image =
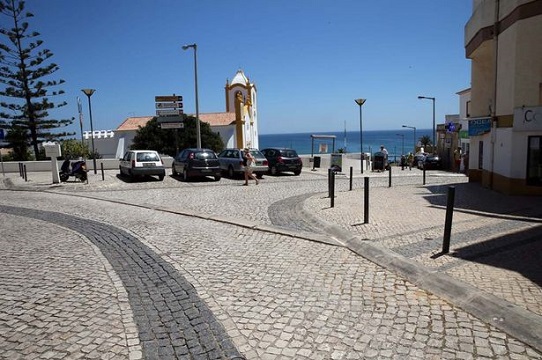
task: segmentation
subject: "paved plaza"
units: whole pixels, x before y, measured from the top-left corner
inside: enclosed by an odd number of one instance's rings
[[[346,174],[336,174],[335,198],[329,199],[326,169],[306,170],[299,176],[265,176],[259,185],[244,186],[241,178],[184,182],[168,175],[164,181],[129,181],[118,176],[118,170],[89,175],[89,184],[74,182],[53,185],[51,173],[28,173],[26,181],[17,174],[5,174],[0,185],[0,359],[542,359],[542,242],[542,199],[534,197],[508,197],[469,183],[465,175],[434,171],[427,173],[425,186],[421,171],[393,169],[391,188],[388,173],[355,174],[351,182]],[[449,254],[442,254],[447,197],[451,185],[456,191]],[[369,178],[369,222],[364,223],[364,176]]]

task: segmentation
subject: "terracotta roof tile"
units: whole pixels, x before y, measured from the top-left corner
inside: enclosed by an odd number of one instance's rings
[[[208,123],[212,126],[223,126],[232,124],[235,120],[235,112],[220,112],[218,113],[204,113],[200,114],[201,121]],[[132,117],[126,118],[122,124],[115,131],[131,131],[138,130],[139,127],[144,127],[148,121],[152,120],[155,116],[144,116],[140,117]],[[194,116],[194,113],[189,115]]]
[[[155,117],[153,116],[144,116],[140,117],[130,117],[124,120],[124,122],[115,130],[118,131],[129,131],[138,130],[139,127],[144,127],[147,123],[149,121]]]

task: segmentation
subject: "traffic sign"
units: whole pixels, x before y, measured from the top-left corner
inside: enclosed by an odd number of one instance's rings
[[[161,116],[157,117],[157,122],[160,123],[158,124],[165,123],[184,122],[184,116],[176,115],[178,116]]]
[[[183,103],[181,102],[162,102],[160,103],[156,103],[156,109],[173,108],[177,108],[182,109],[183,107]]]
[[[160,127],[163,129],[171,129],[184,128],[184,123],[180,122],[163,122],[165,123],[160,123]]]
[[[155,96],[155,102],[182,102],[182,96],[177,96],[174,95],[170,96]]]
[[[159,116],[177,116],[183,114],[183,110],[181,109],[168,109],[164,110],[156,110],[156,114]]]

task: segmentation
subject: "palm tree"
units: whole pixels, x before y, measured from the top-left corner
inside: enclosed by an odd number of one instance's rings
[[[430,136],[425,135],[421,137],[420,136],[419,142],[424,149],[425,152],[430,152],[429,149],[430,147],[432,152],[433,148],[433,145]]]

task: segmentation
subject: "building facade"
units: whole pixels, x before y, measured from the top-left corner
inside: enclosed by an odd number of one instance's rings
[[[471,60],[471,86],[468,110],[470,144],[469,149],[469,179],[492,189],[509,194],[531,194],[542,195],[542,0],[473,0],[473,13],[465,28],[465,41],[466,57]]]
[[[226,148],[259,147],[259,139],[257,109],[257,92],[255,84],[251,83],[242,70],[238,70],[231,82],[227,80],[225,88],[226,106],[226,112],[199,113],[200,121],[208,123],[213,131],[219,134]],[[120,158],[130,147],[139,128],[144,126],[156,116],[127,117],[114,131],[108,130],[93,131],[95,133],[85,132],[85,140],[90,147],[91,135],[94,135],[95,149],[105,158]]]

